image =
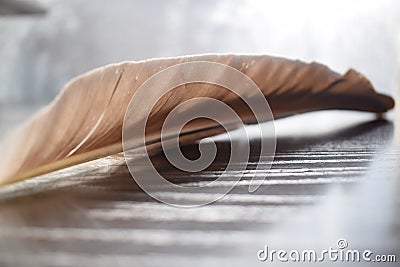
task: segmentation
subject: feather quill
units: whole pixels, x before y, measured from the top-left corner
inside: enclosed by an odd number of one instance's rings
[[[0,165],[0,184],[7,184],[66,167],[121,152],[122,148],[122,129],[125,112],[132,96],[142,83],[161,70],[180,63],[195,61],[210,61],[229,65],[245,74],[255,82],[262,91],[269,103],[275,118],[283,117],[305,112],[326,109],[344,109],[383,113],[394,107],[394,100],[390,97],[376,92],[370,82],[364,76],[352,69],[343,75],[337,73],[318,63],[306,63],[283,58],[264,55],[211,55],[203,55],[156,59],[143,61],[118,63],[99,68],[77,77],[68,83],[53,102],[35,115],[14,133],[3,141],[0,147],[2,154]],[[200,96],[212,97],[231,104],[239,101],[235,95],[230,95],[208,84],[190,84],[190,90],[175,90],[156,105],[152,114],[157,122],[175,106],[185,100]],[[200,129],[209,129],[210,125],[202,125]],[[205,132],[201,136],[212,134],[216,131]],[[159,125],[154,125],[153,131],[159,130]]]

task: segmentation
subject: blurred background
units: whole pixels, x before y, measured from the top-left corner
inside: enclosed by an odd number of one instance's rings
[[[375,1],[371,0],[297,1],[262,1],[208,0],[202,1],[166,0],[120,0],[116,1],[100,0],[39,0],[0,0],[0,50],[0,105],[41,105],[49,102],[66,82],[75,76],[100,66],[121,61],[204,53],[236,53],[269,54],[310,61],[319,61],[340,72],[352,67],[365,74],[379,90],[389,92],[398,86],[397,52],[399,48],[400,22],[400,3],[395,0]]]
[[[36,0],[0,0],[0,138],[56,96],[65,83],[75,76],[103,65],[122,61],[205,53],[269,54],[307,61],[318,61],[341,73],[350,68],[355,68],[369,78],[379,91],[398,96],[400,67],[400,0],[305,0],[301,1],[225,0],[186,1],[182,0]],[[139,226],[152,232],[156,230],[172,228],[189,230],[190,235],[182,235],[180,240],[174,231],[171,238],[160,241],[157,236],[140,239],[134,261],[147,253],[162,264],[167,257],[163,254],[154,257],[152,253],[161,253],[158,249],[142,247],[141,242],[155,242],[156,246],[176,244],[183,246],[180,252],[189,258],[182,265],[192,263],[198,244],[214,247],[231,242],[236,245],[246,239],[250,246],[246,258],[256,261],[255,252],[268,241],[277,248],[307,244],[308,249],[333,245],[342,234],[353,244],[370,248],[374,246],[382,252],[398,252],[400,227],[399,182],[399,132],[392,123],[368,124],[335,134],[333,130],[352,123],[351,117],[366,119],[359,114],[339,117],[335,113],[310,114],[279,122],[278,130],[290,125],[298,128],[278,137],[278,146],[282,143],[280,152],[290,158],[281,165],[284,172],[290,169],[292,176],[293,159],[306,155],[305,159],[326,158],[316,165],[323,174],[330,175],[325,167],[334,162],[336,179],[345,175],[345,168],[354,168],[368,181],[350,192],[348,186],[332,192],[326,200],[314,209],[303,212],[298,220],[292,219],[297,209],[285,218],[289,223],[271,231],[269,221],[267,204],[249,202],[236,206],[230,202],[227,209],[214,209],[212,205],[199,213],[195,211],[191,213],[162,206],[140,206],[139,212],[130,210],[124,212],[125,207],[114,194],[115,202],[107,201],[110,214],[137,216],[144,214],[145,220],[122,221],[118,216],[112,217],[129,230]],[[115,221],[105,225],[105,212],[101,216],[88,218],[94,229],[104,227],[105,240],[109,237],[106,227],[115,227]],[[42,224],[64,225],[63,216],[58,222],[50,212],[32,221],[34,226]],[[77,217],[84,222],[82,211],[90,215],[94,208],[72,202],[71,207],[77,207]],[[14,214],[4,225],[24,222],[24,217],[12,212],[15,208],[13,203],[7,215]],[[304,132],[306,127],[298,127],[311,124],[320,135],[293,137]],[[56,213],[64,207],[63,201],[69,201],[70,193],[67,189],[59,206],[45,206]],[[210,235],[209,243],[202,236],[212,228],[221,235]],[[65,245],[62,241],[57,245],[71,252],[77,244]],[[288,194],[307,194],[305,189],[297,187]],[[71,254],[56,255],[62,267],[65,259]],[[270,210],[284,210],[286,203],[273,206]],[[272,193],[282,194],[287,189],[270,189]],[[45,252],[53,253],[58,247],[49,246]],[[280,225],[284,218],[278,214],[276,221]],[[88,254],[93,252],[89,246],[82,249]],[[11,249],[4,249],[4,255],[12,255]],[[108,193],[112,186],[104,186],[103,191]],[[94,241],[89,237],[82,236],[85,242]],[[101,249],[104,243],[96,243],[94,247]],[[98,258],[90,257],[88,262],[92,263]],[[35,232],[28,228],[27,236]],[[245,249],[238,245],[240,251],[244,254]],[[21,209],[30,209],[26,203]],[[166,250],[166,254],[179,252]],[[79,263],[83,258],[73,258]],[[218,261],[209,261],[219,266]],[[255,232],[252,225],[259,227]],[[170,261],[175,265],[177,258]],[[297,171],[305,166],[300,164]],[[121,191],[126,190],[123,183]],[[78,230],[77,239],[81,238]],[[46,239],[47,231],[42,237]]]

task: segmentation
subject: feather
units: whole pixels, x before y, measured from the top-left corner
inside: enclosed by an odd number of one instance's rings
[[[35,115],[10,136],[4,140],[0,146],[3,155],[0,164],[0,184],[7,184],[66,167],[121,152],[122,148],[122,131],[124,116],[131,98],[140,85],[154,74],[169,67],[183,62],[202,61],[218,62],[232,67],[245,74],[256,83],[268,101],[275,118],[283,117],[305,112],[326,109],[344,109],[383,113],[394,107],[394,101],[391,97],[377,93],[370,82],[361,74],[351,69],[345,74],[341,75],[318,63],[308,63],[264,55],[211,55],[204,55],[156,59],[143,61],[118,63],[99,68],[77,77],[68,83],[53,102]],[[160,100],[152,111],[153,125],[149,124],[153,132],[159,131],[162,118],[177,105],[185,100],[195,97],[203,96],[215,98],[233,105],[240,102],[237,96],[206,84],[190,84],[184,89],[174,90]],[[214,127],[208,123],[199,125],[195,131]],[[245,110],[238,110],[243,119]],[[214,134],[215,130],[211,131],[202,136]],[[199,138],[198,134],[193,138]]]

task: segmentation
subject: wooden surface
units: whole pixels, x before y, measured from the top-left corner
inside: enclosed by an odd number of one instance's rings
[[[277,249],[282,248],[305,247],[310,249],[333,246],[338,238],[345,237],[352,247],[373,248],[381,253],[399,254],[400,227],[399,218],[399,173],[400,151],[396,138],[399,134],[392,121],[374,120],[373,116],[350,112],[320,112],[277,121],[277,151],[272,170],[261,170],[269,175],[259,190],[249,195],[245,179],[233,189],[231,193],[219,201],[201,208],[189,209],[175,208],[155,201],[141,191],[135,183],[120,158],[112,157],[37,178],[0,189],[0,266],[252,266],[268,264],[258,262],[256,254],[266,243]],[[184,175],[178,173],[173,169],[164,168],[163,172],[177,183],[192,181],[202,183],[209,181],[225,163],[228,153],[228,143],[221,140],[218,144],[218,158],[212,167],[198,174]],[[211,196],[199,194],[182,195],[172,192],[163,192],[173,198],[205,199]],[[188,153],[195,153],[197,146],[188,146],[183,149]],[[161,156],[156,156],[153,161],[163,165],[166,160]],[[255,139],[251,145],[256,152],[258,143]],[[218,186],[230,185],[222,182]]]

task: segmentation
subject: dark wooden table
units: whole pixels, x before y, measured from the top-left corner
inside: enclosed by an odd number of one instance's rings
[[[255,193],[249,194],[245,180],[233,189],[231,193],[216,203],[199,208],[189,209],[175,208],[155,201],[140,190],[119,157],[111,157],[26,181],[0,189],[0,266],[242,266],[265,265],[257,260],[257,251],[267,245],[275,249],[288,249],[296,248],[319,249],[334,246],[339,238],[345,238],[351,248],[370,249],[383,254],[396,254],[399,262],[400,234],[399,212],[400,168],[399,129],[395,127],[394,114],[387,120],[375,120],[373,115],[350,112],[327,111],[293,117],[277,121],[277,148],[275,160],[271,170],[260,170],[268,174],[266,182]],[[198,174],[180,175],[168,168],[163,171],[178,183],[188,181],[207,182],[216,170],[212,168]],[[218,143],[219,151],[216,163],[222,165],[227,154],[228,143],[222,141]],[[171,198],[205,199],[210,196],[200,194],[182,195],[172,192],[167,192]],[[185,147],[185,151],[197,151],[194,145]],[[166,161],[162,156],[156,156],[153,160],[160,162]],[[252,144],[255,149],[259,142],[255,139]],[[219,186],[228,186],[222,182]]]

